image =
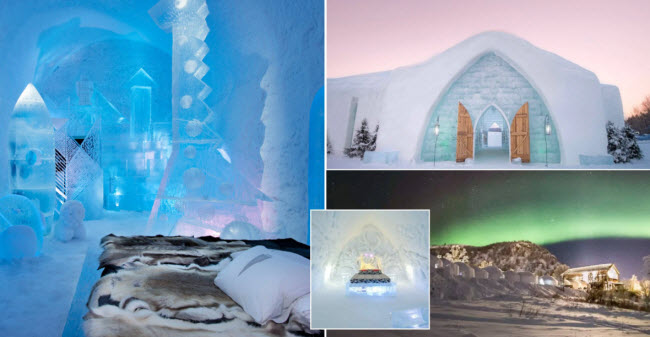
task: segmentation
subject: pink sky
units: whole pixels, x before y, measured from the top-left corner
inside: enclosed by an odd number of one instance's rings
[[[386,70],[423,61],[480,32],[491,30],[503,31],[514,34],[541,48],[554,53],[595,73],[602,83],[613,84],[620,88],[626,117],[650,92],[650,0],[622,0],[616,1],[594,0],[489,0],[328,0],[327,11],[327,77],[332,78]]]

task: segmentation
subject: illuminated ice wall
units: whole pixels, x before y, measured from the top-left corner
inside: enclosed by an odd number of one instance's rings
[[[157,196],[167,162],[173,159],[181,174],[169,174],[179,181],[170,181],[160,198],[162,210],[167,196],[184,198],[165,212],[167,226],[150,228],[157,234],[168,234],[175,218],[183,218],[186,204],[193,215],[181,223],[187,234],[214,234],[229,221],[248,222],[275,237],[291,237],[307,242],[308,204],[314,198],[322,200],[322,181],[308,192],[309,130],[323,124],[322,117],[310,118],[310,107],[318,105],[315,94],[323,85],[323,4],[322,0],[288,1],[206,1],[210,15],[170,33],[159,28],[148,12],[159,1],[147,0],[132,2],[89,0],[82,5],[71,0],[7,1],[0,14],[5,30],[0,36],[2,70],[0,104],[1,111],[11,111],[26,84],[32,82],[43,97],[57,130],[81,147],[94,125],[100,126],[101,151],[96,161],[102,169],[101,182],[85,192],[91,194],[100,193],[104,209],[150,211]],[[8,148],[0,147],[0,194],[8,193],[9,157]],[[195,1],[165,2],[169,6],[198,9]],[[211,50],[202,59],[196,55],[203,43]],[[192,152],[190,145],[196,150],[194,166],[184,166]],[[174,49],[183,41],[173,38],[188,33],[188,45]],[[185,198],[185,181],[193,188],[190,200]],[[172,131],[178,131],[178,142],[172,147]],[[7,134],[0,131],[0,142],[7,144]],[[0,123],[5,124],[10,116],[0,113]],[[176,121],[177,128],[172,129],[172,116],[180,116]],[[195,187],[205,177],[205,189]],[[208,34],[201,39],[192,33]],[[178,157],[171,155],[174,146]],[[181,94],[179,87],[189,91]]]
[[[219,234],[225,225],[236,220],[260,223],[247,217],[247,212],[254,215],[258,200],[270,200],[245,180],[231,165],[231,160],[222,138],[212,127],[218,115],[204,102],[212,90],[202,79],[210,69],[202,60],[210,50],[205,42],[209,29],[205,20],[209,13],[205,0],[162,0],[148,12],[161,29],[171,31],[173,36],[172,61],[172,153],[160,185],[157,197],[150,215],[149,226],[165,228],[172,225],[171,232],[182,234],[199,233],[203,227],[205,234]]]

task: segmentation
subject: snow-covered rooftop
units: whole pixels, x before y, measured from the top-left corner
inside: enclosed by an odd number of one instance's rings
[[[605,263],[607,264],[602,264],[586,266],[574,268],[571,268],[565,271],[562,275],[575,273],[579,273],[587,271],[598,271],[609,270],[615,264],[611,263]]]

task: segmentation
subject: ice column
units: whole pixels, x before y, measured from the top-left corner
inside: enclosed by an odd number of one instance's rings
[[[132,102],[130,121],[130,136],[132,140],[138,139],[144,141],[152,141],[152,132],[151,128],[152,122],[151,98],[152,86],[155,82],[142,68],[129,80]]]
[[[47,235],[51,231],[55,205],[55,166],[54,131],[48,110],[42,98],[34,86],[30,83],[21,94],[10,118],[8,130],[10,150],[10,167],[11,171],[10,184],[11,193],[25,196],[35,203],[36,207],[43,213],[45,221],[43,234]]]
[[[247,182],[243,177],[233,170],[221,137],[214,131],[215,113],[203,102],[212,90],[201,80],[210,69],[202,60],[210,50],[204,41],[209,31],[205,18],[209,13],[205,0],[162,0],[149,10],[149,14],[160,28],[173,33],[172,59],[172,153],[167,165],[149,220],[149,230],[158,233],[167,231],[173,225],[171,232],[182,234],[219,234],[224,225],[233,220],[247,220],[246,214],[257,207],[257,201],[266,197]]]

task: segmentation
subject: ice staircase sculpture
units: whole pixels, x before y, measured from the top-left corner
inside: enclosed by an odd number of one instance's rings
[[[94,188],[96,183],[102,179],[100,144],[101,120],[98,120],[93,126],[80,146],[75,140],[68,136],[67,127],[65,126],[55,131],[56,167],[56,188],[57,212],[65,201],[82,199],[85,203],[92,202],[81,195],[84,193],[91,195],[95,191],[86,191],[87,188]]]
[[[246,220],[246,213],[259,212],[258,200],[270,200],[234,170],[221,138],[214,129],[215,113],[203,102],[212,90],[201,80],[210,68],[202,61],[210,49],[204,41],[209,31],[206,20],[209,11],[205,0],[161,0],[148,12],[160,29],[172,32],[172,153],[166,167],[148,223],[148,231],[159,233],[196,234],[219,234],[224,225],[233,220]]]

